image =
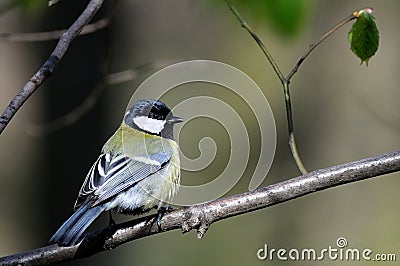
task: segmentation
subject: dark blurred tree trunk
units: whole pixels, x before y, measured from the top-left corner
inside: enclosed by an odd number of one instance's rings
[[[102,124],[106,122],[105,115],[100,98],[93,108],[86,113],[75,123],[42,137],[45,151],[45,173],[38,182],[36,190],[38,194],[38,201],[43,207],[38,209],[41,213],[37,213],[42,226],[37,234],[43,241],[47,241],[64,220],[71,215],[75,198],[88,170],[98,155],[104,141],[104,132],[102,132]],[[106,37],[108,33],[104,30],[86,36],[78,37],[73,43],[52,77],[48,79],[40,91],[44,103],[43,112],[46,116],[45,121],[52,121],[72,111],[85,100],[101,79],[103,65],[105,61],[107,48]],[[37,28],[44,29],[60,29],[67,28],[79,15],[85,7],[88,1],[65,1],[47,10],[43,15]],[[46,58],[55,44],[55,40],[41,44],[37,54],[41,58]],[[106,5],[94,19],[94,21],[103,16],[107,9]]]

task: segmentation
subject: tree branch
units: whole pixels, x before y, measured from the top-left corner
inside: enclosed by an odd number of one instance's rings
[[[227,0],[225,0],[226,3],[232,12],[238,20],[243,28],[250,34],[262,51],[272,67],[274,71],[283,85],[285,81],[285,78],[283,74],[278,65],[266,47],[263,42],[258,36],[252,29],[250,25],[246,22],[234,6]]]
[[[305,53],[298,61],[292,69],[285,79],[290,83],[291,78],[296,74],[298,70],[301,65],[310,54],[316,48],[326,39],[338,30],[349,22],[357,18],[355,15],[356,12],[353,12],[352,14],[345,18],[328,31],[316,42],[310,45],[308,49]]]
[[[183,234],[196,228],[199,239],[203,236],[212,223],[234,216],[264,208],[312,193],[348,183],[354,182],[393,172],[400,171],[400,150],[385,154],[316,171],[249,192],[191,206],[187,208],[182,208],[167,214],[161,219],[161,227],[164,232],[181,228]],[[18,254],[0,258],[0,265],[40,265],[56,263],[90,256],[100,252],[114,248],[124,243],[151,235],[161,233],[158,229],[155,216],[150,216],[109,227],[87,234],[80,244],[70,247],[60,247],[56,245],[52,245]]]
[[[55,30],[43,32],[19,33],[10,33],[6,32],[0,33],[0,41],[17,42],[39,42],[55,40],[59,39],[67,29],[62,29],[60,30]],[[115,12],[120,1],[116,0],[113,5],[108,14],[103,18],[95,22],[85,25],[79,34],[80,36],[90,34],[101,30],[107,28],[110,24],[113,16]]]
[[[63,30],[55,30],[43,32],[19,33],[10,33],[6,32],[0,33],[0,41],[17,42],[38,42],[49,41],[59,39],[66,30],[62,29]],[[79,35],[83,35],[90,34],[105,28],[109,25],[110,21],[111,20],[107,17],[104,18],[90,24],[87,24],[82,30]]]
[[[2,133],[15,114],[25,102],[42,83],[53,73],[54,69],[66,52],[73,39],[77,37],[84,27],[93,17],[101,7],[104,0],[91,0],[85,9],[79,17],[61,37],[57,45],[50,56],[43,65],[32,77],[18,93],[10,103],[0,118],[0,134]]]
[[[126,70],[105,75],[94,87],[88,96],[79,105],[69,112],[51,121],[40,124],[36,123],[27,125],[26,130],[27,133],[34,136],[44,136],[74,124],[86,114],[90,110],[94,107],[106,87],[117,84],[134,80],[139,76],[141,70],[162,68],[178,61],[174,60],[158,60],[156,61],[142,64],[134,68]]]
[[[225,1],[232,12],[241,24],[253,38],[257,43],[271,65],[274,71],[278,77],[282,84],[284,92],[285,99],[285,103],[289,135],[289,145],[292,155],[297,167],[302,174],[306,174],[307,170],[304,165],[299,155],[295,138],[294,129],[294,125],[292,115],[290,92],[289,86],[291,82],[292,77],[295,75],[302,64],[315,48],[316,48],[325,40],[339,29],[354,19],[356,19],[358,15],[361,11],[365,10],[365,8],[355,12],[345,18],[328,31],[316,42],[310,45],[308,49],[303,56],[299,59],[295,65],[286,77],[283,74],[279,68],[278,65],[271,55],[261,39],[258,36],[252,29],[248,23],[244,20],[240,14],[232,4],[227,0]]]

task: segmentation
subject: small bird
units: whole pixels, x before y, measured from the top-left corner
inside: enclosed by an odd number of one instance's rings
[[[172,199],[179,187],[180,177],[180,169],[179,148],[173,137],[173,125],[183,121],[180,117],[175,117],[167,106],[160,101],[151,99],[137,101],[128,111],[120,126],[104,145],[100,155],[89,171],[76,199],[73,215],[67,220],[62,225],[52,237],[49,242],[56,243],[61,246],[73,246],[82,240],[82,236],[87,228],[102,212],[111,210],[125,214],[140,214],[148,211],[156,207],[160,211],[165,203]]]

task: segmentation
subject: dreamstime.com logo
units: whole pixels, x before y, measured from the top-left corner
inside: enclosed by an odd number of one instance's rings
[[[191,122],[198,118],[212,120],[216,122],[223,127],[228,136],[230,144],[230,152],[229,159],[223,170],[209,182],[195,185],[180,185],[179,192],[173,200],[166,203],[178,206],[183,206],[216,199],[222,196],[233,188],[240,180],[249,164],[250,154],[251,149],[259,151],[258,156],[252,156],[252,163],[257,162],[254,171],[248,181],[248,190],[253,190],[260,186],[267,175],[274,157],[276,144],[276,128],[271,108],[263,92],[248,75],[236,68],[227,64],[215,61],[205,60],[191,60],[168,66],[158,71],[145,80],[135,91],[129,103],[128,108],[141,99],[154,99],[163,101],[163,97],[170,93],[175,93],[184,88],[182,100],[172,107],[169,102],[165,102],[172,110],[173,114],[184,119],[185,122],[175,125],[175,139],[179,141],[182,128],[186,127],[190,130]],[[218,145],[208,134],[208,128],[203,128],[200,133],[205,135],[198,143],[190,143],[190,147],[197,147],[201,154],[196,159],[188,158],[181,151],[180,162],[180,167],[183,171],[195,173],[205,169],[211,164],[218,153]],[[236,105],[229,101],[229,96],[239,100],[250,109],[251,114],[243,115]],[[255,132],[259,133],[259,142],[256,147],[250,147],[251,140],[249,136]],[[203,86],[203,93],[196,93],[196,86]],[[249,129],[249,121],[253,117],[253,124]],[[189,91],[193,91],[193,96],[187,96]],[[126,151],[130,148],[125,146]]]
[[[394,262],[398,259],[395,253],[377,253],[368,248],[362,249],[348,247],[348,243],[347,239],[343,237],[339,237],[336,241],[336,246],[330,246],[320,249],[309,248],[299,249],[295,248],[289,249],[280,248],[280,249],[271,248],[266,244],[257,251],[257,258],[260,260],[267,260],[274,261],[272,260],[291,261],[321,261],[325,260],[340,261],[351,261]]]

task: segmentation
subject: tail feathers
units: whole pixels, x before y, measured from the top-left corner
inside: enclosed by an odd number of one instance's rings
[[[103,205],[92,207],[90,206],[90,202],[83,205],[67,220],[63,224],[58,230],[52,237],[48,243],[57,243],[61,246],[71,246],[76,244],[80,239],[82,235],[89,225],[104,211],[105,207]]]

